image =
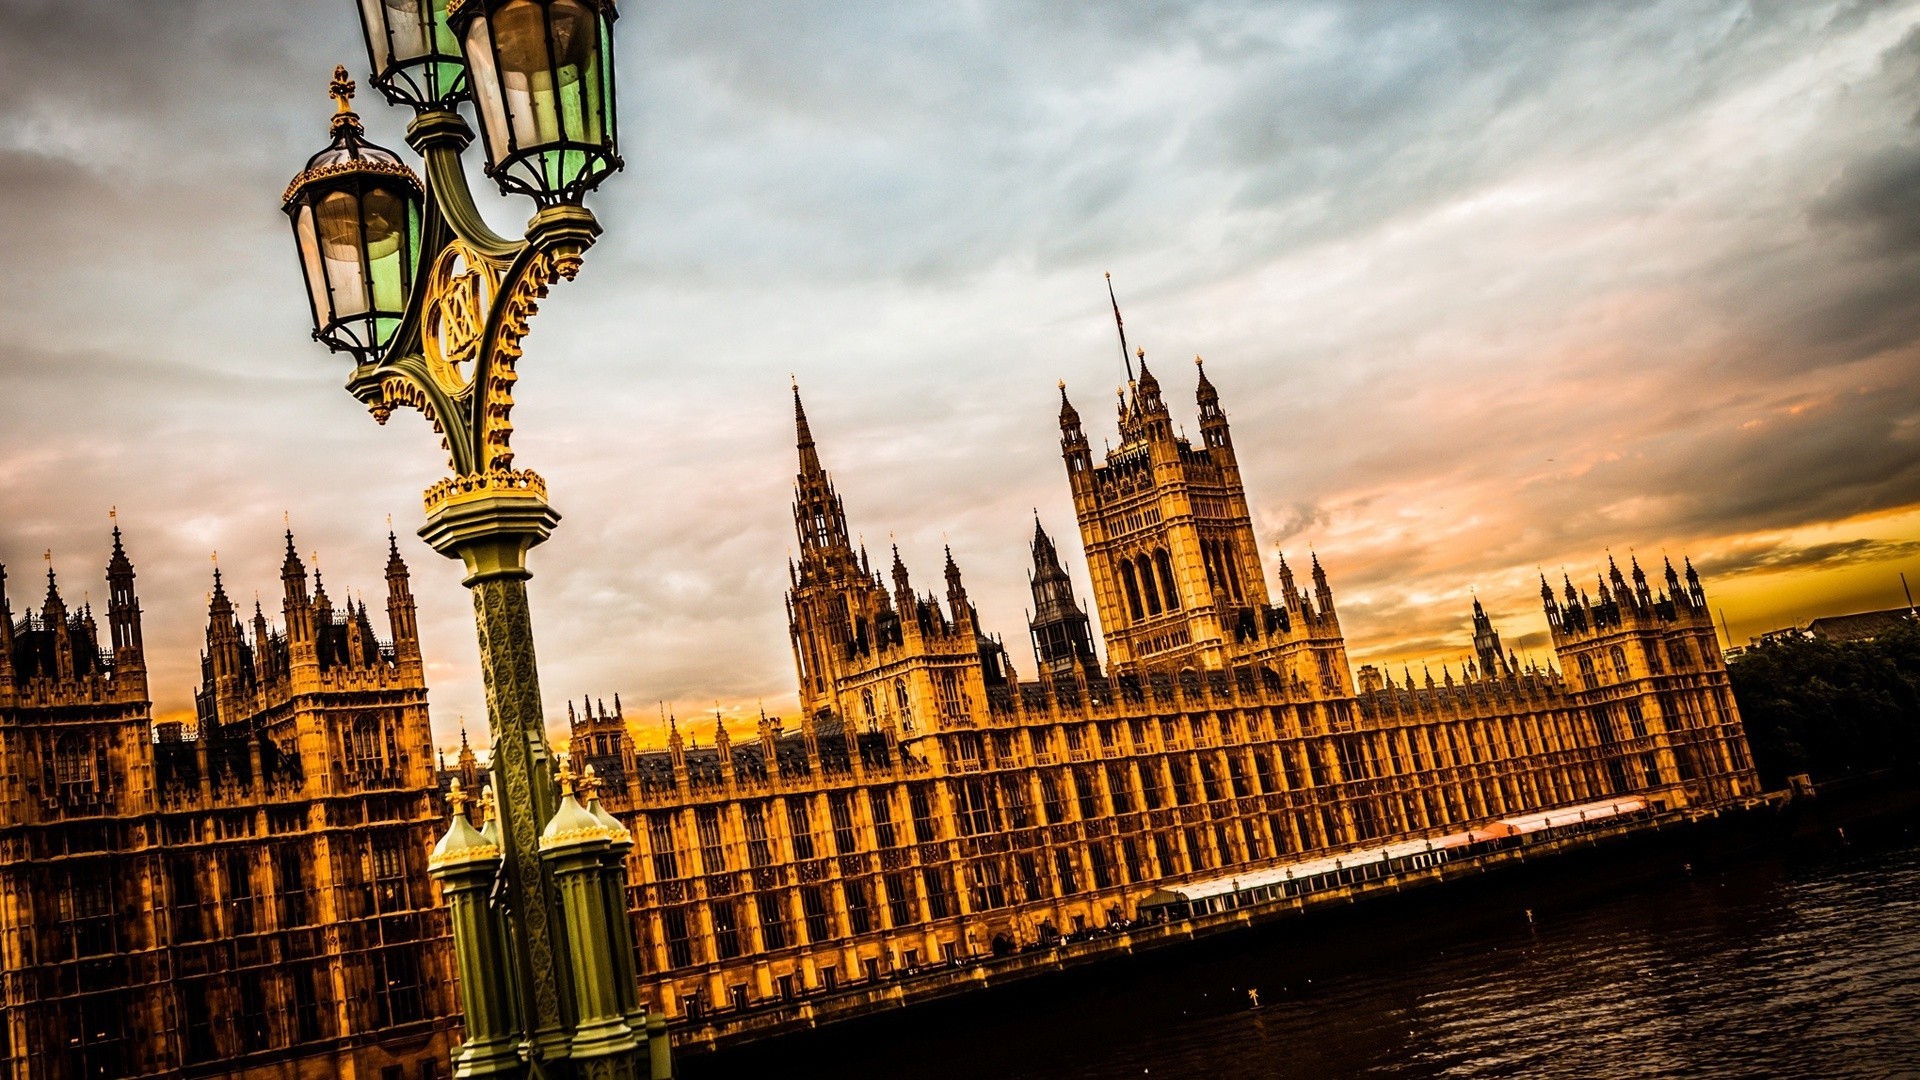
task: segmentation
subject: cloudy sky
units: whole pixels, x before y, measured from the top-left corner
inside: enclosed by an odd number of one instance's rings
[[[927,586],[949,541],[985,619],[1024,657],[1025,546],[1035,509],[1057,536],[1073,534],[1054,417],[1062,378],[1101,440],[1121,373],[1101,272],[1113,271],[1129,326],[1191,427],[1192,355],[1203,354],[1231,416],[1265,553],[1318,550],[1332,577],[1356,660],[1461,657],[1473,590],[1522,649],[1543,644],[1535,568],[1588,580],[1607,555],[1693,554],[1736,640],[1800,619],[1902,602],[1898,572],[1920,570],[1920,3],[1085,2],[803,3],[661,0],[628,6],[618,30],[625,170],[592,201],[608,230],[580,279],[550,296],[531,336],[515,413],[518,463],[545,474],[565,523],[534,559],[533,605],[550,717],[579,695],[621,696],[633,712],[791,709],[793,675],[781,607],[793,462],[788,373],[798,376],[823,456],[870,548],[894,539]],[[360,587],[377,610],[389,514],[416,572],[439,735],[484,722],[469,611],[458,569],[417,541],[421,491],[445,465],[414,413],[379,428],[340,388],[347,368],[311,341],[280,190],[324,136],[330,68],[366,69],[352,3],[236,4],[228,0],[0,0],[0,545],[17,611],[39,598],[48,548],[70,601],[103,594],[109,508],[116,506],[139,569],[159,714],[190,710],[213,551],[234,594],[276,596],[283,514],[336,595]],[[362,98],[371,136],[397,148],[405,117]],[[516,228],[529,207],[487,193],[496,224]]]

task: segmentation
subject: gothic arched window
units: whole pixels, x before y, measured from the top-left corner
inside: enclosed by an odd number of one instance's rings
[[[1615,681],[1623,681],[1628,677],[1629,671],[1624,649],[1616,645],[1611,648],[1610,655]]]
[[[1179,610],[1181,606],[1178,591],[1175,586],[1168,552],[1164,548],[1155,550],[1154,560],[1167,610]]]
[[[1121,575],[1128,606],[1132,619],[1137,621],[1144,617],[1140,591],[1136,579],[1134,567],[1131,561],[1121,561]]]
[[[62,801],[82,801],[90,798],[98,791],[95,756],[90,740],[78,735],[69,734],[61,737],[56,743],[53,758],[55,789]]]
[[[375,718],[369,714],[361,714],[351,719],[343,733],[344,766],[349,774],[360,776],[374,776],[384,771],[386,763],[382,746],[386,741]]]
[[[1163,604],[1155,581],[1151,562],[1146,556],[1142,555],[1135,560],[1147,613],[1150,617],[1162,614]]]

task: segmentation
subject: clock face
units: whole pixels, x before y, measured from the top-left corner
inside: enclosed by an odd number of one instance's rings
[[[474,366],[482,347],[488,315],[500,284],[495,268],[464,242],[454,241],[437,258],[427,282],[428,293],[423,312],[422,341],[429,372],[442,389],[451,394],[463,393],[472,382]]]

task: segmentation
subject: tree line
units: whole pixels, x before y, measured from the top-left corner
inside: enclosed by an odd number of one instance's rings
[[[1729,663],[1730,679],[1759,773],[1769,789],[1782,787],[1788,775],[1807,772],[1817,781],[1885,768],[1920,765],[1920,625],[1909,621],[1868,641],[1844,642],[1815,637],[1791,637],[1757,644]]]

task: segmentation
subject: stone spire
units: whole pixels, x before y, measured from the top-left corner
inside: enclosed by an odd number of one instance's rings
[[[408,568],[398,549],[396,534],[389,532],[389,557],[384,571],[388,589],[387,607],[396,661],[404,671],[421,672],[423,667],[418,631],[416,606],[410,590],[410,576]]]
[[[107,579],[109,587],[108,612],[109,627],[116,669],[123,671],[143,665],[143,646],[139,603],[135,590],[135,571],[124,549],[115,511],[115,524],[112,530],[113,546],[107,569]]]
[[[830,566],[846,569],[855,565],[842,503],[820,461],[796,383],[793,388],[799,466],[795,484],[794,513],[796,532],[801,548],[800,578],[805,580],[824,571]]]

